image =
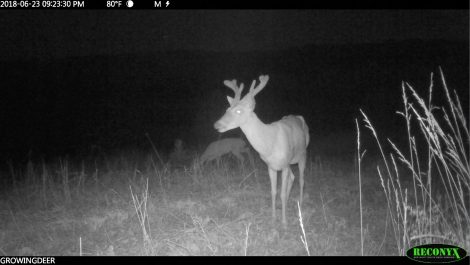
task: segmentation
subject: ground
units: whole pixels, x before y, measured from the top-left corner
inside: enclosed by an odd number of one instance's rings
[[[122,155],[77,163],[62,160],[48,164],[30,162],[24,167],[4,172],[4,180],[10,187],[1,193],[0,253],[6,255],[361,255],[361,232],[358,176],[353,156],[335,157],[311,155],[306,169],[304,199],[301,209],[303,229],[300,224],[298,204],[299,185],[296,177],[288,206],[288,225],[285,229],[281,224],[281,204],[278,191],[277,206],[277,219],[273,221],[271,217],[271,200],[269,179],[266,166],[259,158],[254,165],[243,165],[230,157],[225,157],[219,167],[214,163],[200,167],[196,161],[184,167],[172,168],[160,162],[154,153],[129,156]],[[369,166],[363,165],[362,184],[364,255],[396,255],[397,251],[387,211],[385,198],[371,158]],[[307,240],[302,243],[303,231]]]

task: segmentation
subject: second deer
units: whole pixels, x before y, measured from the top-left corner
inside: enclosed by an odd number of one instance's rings
[[[232,153],[243,165],[244,163],[244,159],[243,154],[247,154],[249,158],[251,163],[253,163],[253,161],[250,150],[246,143],[242,139],[236,138],[223,138],[225,139],[218,140],[210,143],[200,158],[200,162],[202,165],[209,161],[216,160],[218,166],[219,165],[220,159],[223,155]]]

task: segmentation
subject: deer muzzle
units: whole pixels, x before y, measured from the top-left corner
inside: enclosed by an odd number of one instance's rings
[[[218,132],[222,133],[226,131],[227,131],[226,126],[220,119],[219,121],[218,121],[214,123],[214,127]]]

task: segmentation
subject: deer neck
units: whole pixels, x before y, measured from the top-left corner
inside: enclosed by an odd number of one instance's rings
[[[264,123],[259,119],[255,113],[252,113],[247,122],[240,126],[241,129],[252,146],[258,152],[262,158],[264,157],[268,157],[271,153],[272,148],[275,141],[276,129],[273,125]]]

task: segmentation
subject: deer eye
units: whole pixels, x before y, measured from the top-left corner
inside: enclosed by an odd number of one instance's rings
[[[236,114],[241,114],[242,112],[242,110],[240,109],[238,109],[236,110],[235,111]]]

